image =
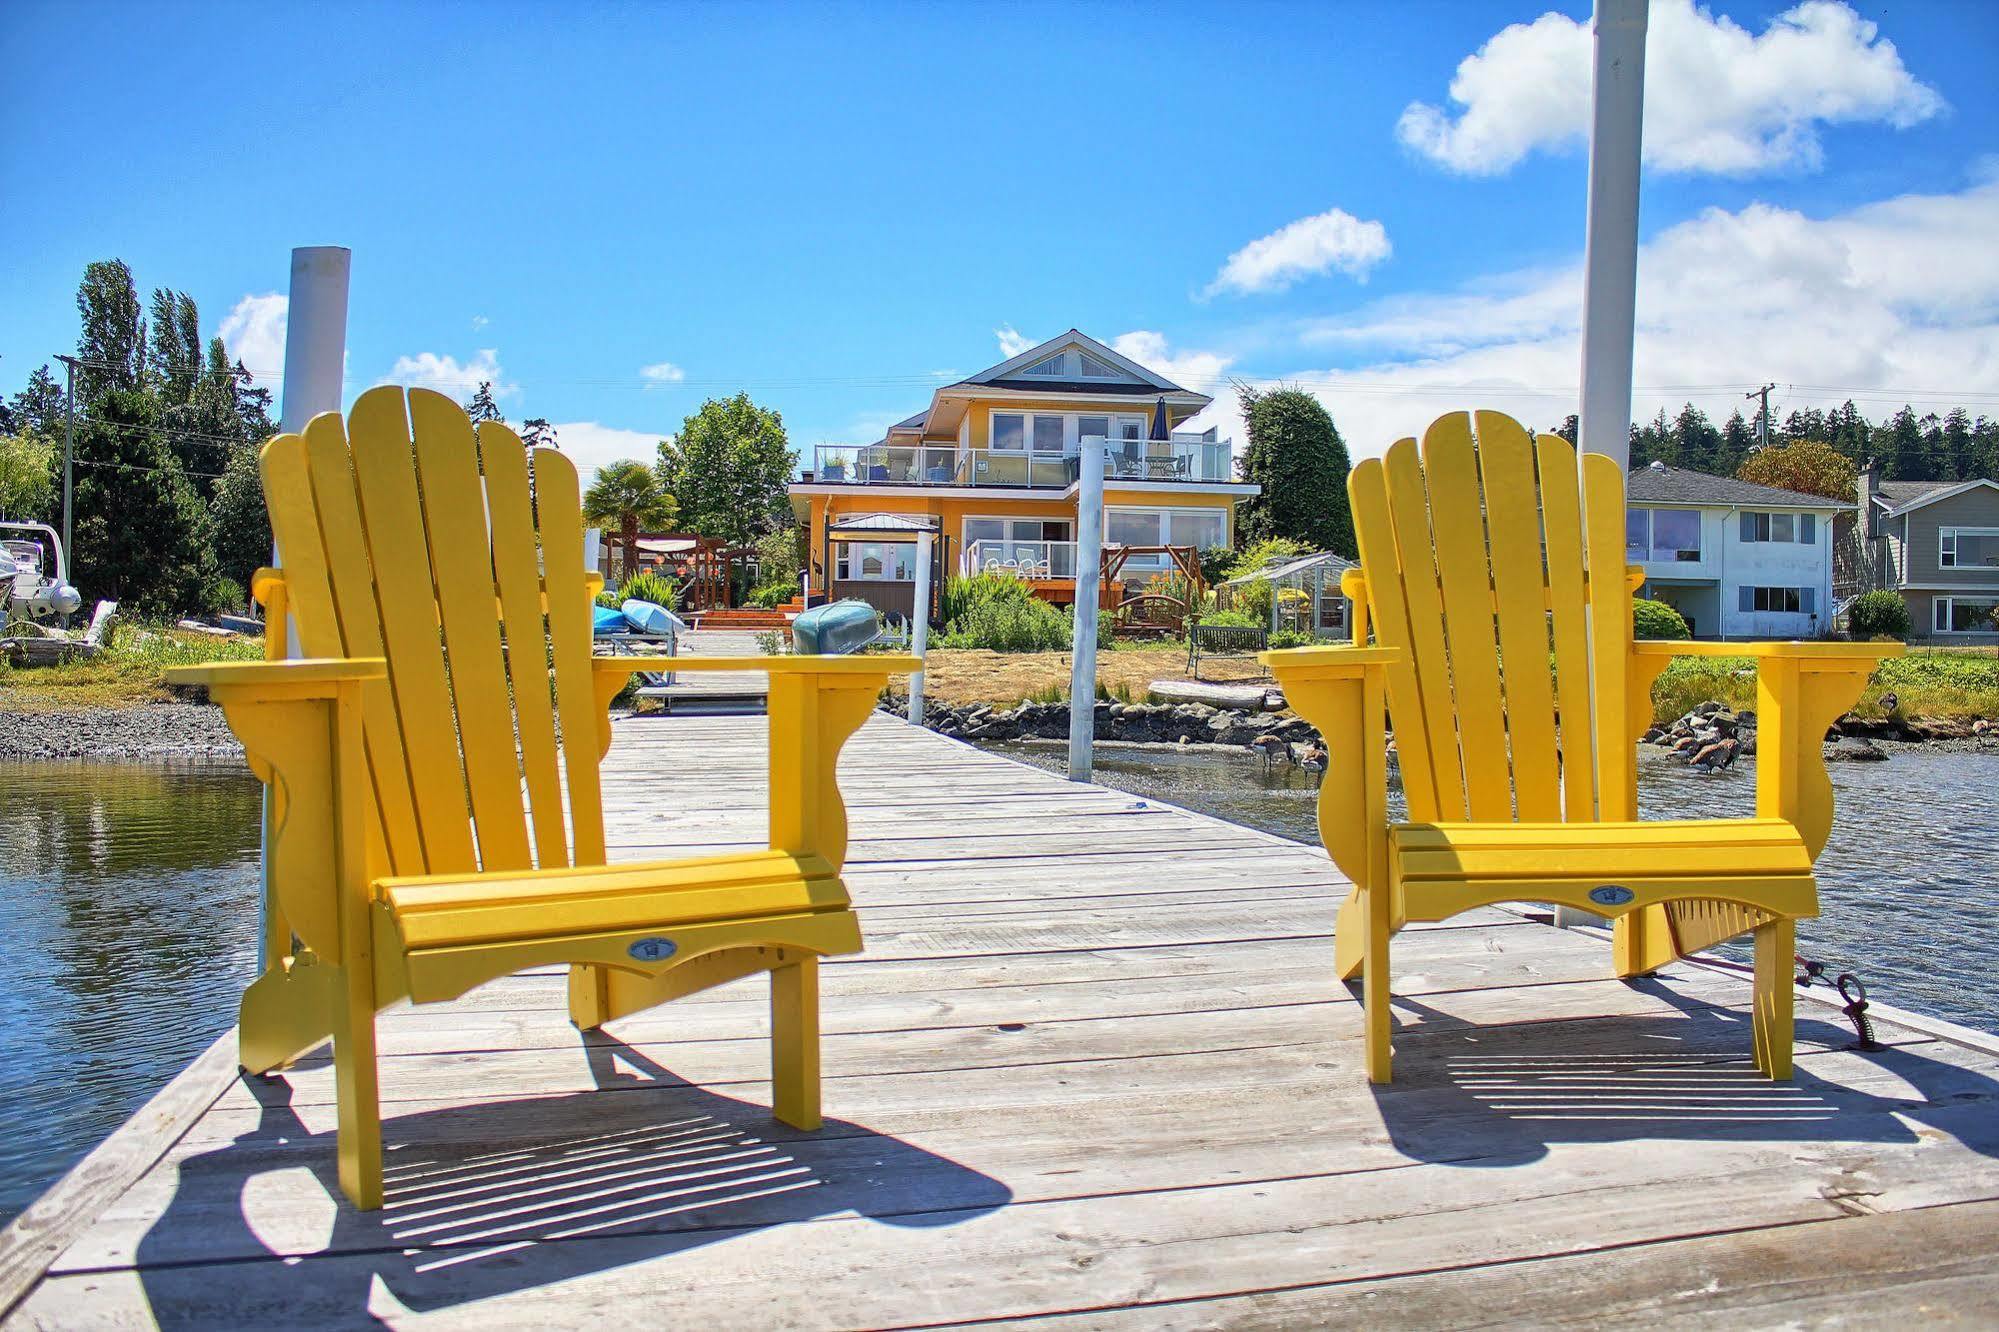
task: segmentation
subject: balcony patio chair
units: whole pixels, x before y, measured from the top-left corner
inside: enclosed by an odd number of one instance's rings
[[[1821,747],[1827,726],[1859,697],[1873,668],[1902,646],[1827,642],[1765,643],[1633,642],[1632,596],[1644,576],[1624,563],[1625,494],[1622,468],[1602,454],[1582,457],[1559,435],[1532,436],[1505,414],[1444,415],[1417,441],[1407,438],[1353,469],[1348,483],[1362,561],[1341,583],[1354,605],[1353,644],[1262,653],[1294,709],[1318,726],[1333,754],[1321,789],[1319,823],[1329,853],[1355,886],[1337,915],[1335,961],[1341,979],[1362,978],[1367,1076],[1379,1084],[1390,1080],[1390,939],[1400,927],[1506,901],[1551,902],[1614,918],[1613,969],[1628,978],[1745,932],[1755,937],[1754,1050],[1757,1066],[1773,1080],[1791,1076],[1794,921],[1818,914],[1813,864],[1826,842],[1834,810]],[[1650,687],[1674,655],[1747,656],[1757,660],[1759,733],[1754,818],[1638,822],[1635,741],[1652,722]],[[1392,717],[1409,821],[1387,820],[1383,707]]]
[[[909,657],[592,657],[590,601],[602,580],[584,570],[577,468],[553,448],[528,449],[504,424],[473,426],[457,403],[433,392],[384,387],[360,395],[347,422],[332,412],[263,446],[260,470],[284,567],[255,577],[275,652],[294,627],[308,659],[216,664],[171,671],[174,683],[207,686],[268,789],[265,970],[243,995],[239,1062],[252,1074],[282,1068],[331,1037],[338,1102],[338,1180],[357,1208],[379,1208],[383,1196],[374,1014],[396,1001],[437,1002],[530,967],[568,964],[568,1016],[582,1030],[741,976],[770,971],[774,1115],[808,1131],[820,1125],[817,960],[860,950],[860,931],[840,875],[848,834],[833,769],[841,745],[866,718],[887,678],[916,664]],[[634,671],[750,668],[770,673],[770,830],[768,850],[608,867],[599,764],[612,742],[607,706]]]

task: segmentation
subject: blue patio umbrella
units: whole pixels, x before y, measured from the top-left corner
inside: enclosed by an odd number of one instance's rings
[[[1170,436],[1167,407],[1162,395],[1156,401],[1151,430],[1150,438],[1154,440],[1168,440]]]

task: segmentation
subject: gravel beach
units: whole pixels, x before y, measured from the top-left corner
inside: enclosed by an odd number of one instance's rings
[[[20,711],[7,710],[4,698],[0,698],[0,760],[87,758],[105,759],[240,758],[242,750],[228,729],[219,708],[206,705],[171,703],[115,708]]]

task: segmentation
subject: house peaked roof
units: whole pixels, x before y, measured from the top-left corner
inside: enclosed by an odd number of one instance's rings
[[[1070,391],[1125,391],[1183,393],[1188,391],[1077,329],[1073,328],[964,380],[960,384],[1034,388],[1059,386]],[[1063,379],[1054,373],[1028,376],[1028,372],[1072,349],[1121,374],[1084,376],[1076,373]]]
[[[1627,480],[1627,500],[1640,503],[1665,503],[1747,505],[1835,510],[1853,506],[1830,498],[1670,466],[1658,461],[1632,470]]]
[[[1999,483],[1987,478],[1975,478],[1962,481],[1889,481],[1875,483],[1872,500],[1895,514],[1930,504],[1970,490],[1986,487],[1999,491]]]

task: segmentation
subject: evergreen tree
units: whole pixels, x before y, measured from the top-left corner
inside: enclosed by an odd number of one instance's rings
[[[1241,502],[1237,511],[1237,543],[1242,546],[1276,537],[1293,539],[1315,549],[1353,558],[1358,554],[1345,482],[1351,467],[1346,446],[1328,412],[1317,397],[1300,389],[1260,390],[1248,385],[1238,385],[1239,404],[1249,440],[1242,460],[1243,480],[1262,486],[1261,493]]]
[[[1722,435],[1703,411],[1688,402],[1674,420],[1672,430],[1681,466],[1692,470],[1713,474],[1728,475],[1733,469],[1733,462],[1722,456]]]
[[[77,353],[79,361],[77,384],[80,402],[93,403],[107,392],[139,389],[144,374],[147,346],[146,326],[131,269],[122,260],[110,260],[88,264],[76,299],[82,324]]]
[[[1562,437],[1572,445],[1578,444],[1579,436],[1579,416],[1575,414],[1569,414],[1564,420],[1561,426],[1552,432]]]
[[[1733,461],[1734,467],[1738,468],[1755,450],[1757,442],[1756,433],[1737,408],[1722,428],[1722,446],[1724,454]]]
[[[556,430],[546,418],[530,418],[524,422],[521,436],[526,447],[531,450],[544,447],[554,449],[560,448]]]
[[[31,374],[28,384],[14,396],[7,408],[7,417],[4,429],[10,432],[30,431],[44,438],[59,437],[63,425],[64,407],[64,387],[53,377],[47,364],[42,364]]]
[[[490,381],[481,381],[473,397],[465,405],[465,409],[474,427],[485,422],[504,422],[505,418],[498,408]]]
[[[686,418],[677,439],[660,443],[657,472],[662,488],[676,500],[681,528],[747,546],[766,533],[792,524],[788,487],[796,468],[796,454],[790,449],[780,413],[756,405],[744,392],[730,398],[706,400],[695,414]]]
[[[1856,461],[1862,461],[1870,451],[1872,431],[1870,424],[1850,399],[1828,415],[1828,441],[1844,455]]]
[[[110,389],[94,400],[89,418],[77,421],[73,547],[69,553],[74,582],[89,599],[110,598],[139,613],[161,615],[209,609],[216,569],[209,541],[208,514],[161,430],[158,400],[140,389]]]
[[[1927,457],[1920,422],[1910,406],[1906,405],[1874,430],[1874,454],[1880,463],[1885,479],[1906,480],[1937,480]]]

